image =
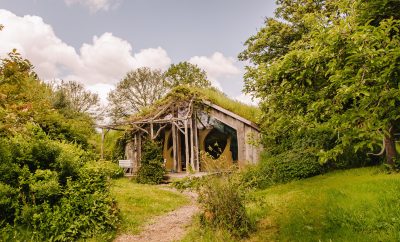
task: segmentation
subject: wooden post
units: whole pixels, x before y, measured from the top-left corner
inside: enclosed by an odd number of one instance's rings
[[[185,134],[184,132],[185,146],[185,157],[186,169],[186,173],[189,173],[189,147],[188,140],[189,142],[188,137],[189,139],[188,134],[188,121],[186,118],[184,121],[184,130]]]
[[[150,137],[152,141],[154,138],[154,133],[153,124],[151,121],[150,126]]]
[[[136,132],[134,136],[133,151],[133,156],[132,156],[134,167],[134,171],[136,172],[138,168],[138,149],[137,142],[138,144],[137,140],[137,136]]]
[[[197,120],[197,114],[195,111],[193,120],[194,126],[193,124],[194,130],[194,137],[195,155],[195,168],[196,172],[198,172],[200,171],[200,167],[199,162],[200,164],[199,153],[199,139],[198,135]]]
[[[193,118],[193,116],[190,121],[191,121],[190,124],[190,163],[192,170],[192,171],[196,171],[195,166],[195,162],[194,145],[194,127],[193,122],[194,124]]]
[[[182,150],[181,139],[181,134],[179,130],[177,129],[176,135],[178,136],[176,136],[177,142],[177,160],[178,166],[177,168],[178,172],[182,172],[182,155],[181,148]]]
[[[141,164],[141,147],[142,149],[141,133],[139,132],[138,131],[137,147],[137,163],[138,167],[136,168],[139,168]]]
[[[178,171],[177,166],[177,146],[176,142],[177,144],[176,133],[176,128],[174,123],[172,123],[171,127],[172,131],[172,135],[171,139],[172,137],[173,147],[173,169],[176,173],[177,169]]]

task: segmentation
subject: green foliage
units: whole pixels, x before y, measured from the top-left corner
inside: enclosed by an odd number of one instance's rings
[[[48,202],[52,204],[57,201],[61,193],[61,186],[58,179],[58,173],[54,171],[48,170],[43,170],[37,169],[34,174],[31,174],[28,184],[29,186],[30,195],[34,204],[40,204],[38,203]]]
[[[186,62],[181,62],[177,64],[172,64],[169,68],[165,74],[168,87],[176,87],[181,85],[185,85],[193,87],[199,87],[206,88],[211,86],[211,82],[207,78],[206,71],[202,70],[196,65],[185,61]]]
[[[89,174],[103,175],[107,177],[114,178],[118,178],[123,176],[124,172],[122,168],[118,166],[118,164],[108,161],[102,160],[104,161],[95,161],[87,162],[83,168],[81,169],[88,173]]]
[[[295,135],[303,129],[331,129],[333,137],[326,137],[328,146],[310,146],[306,148],[319,148],[318,155],[321,163],[341,161],[347,156],[346,152],[359,152],[376,148],[383,136],[394,141],[389,131],[397,130],[400,117],[399,108],[399,56],[400,40],[399,3],[394,1],[380,1],[374,2],[342,0],[338,1],[292,1],[280,0],[278,6],[275,18],[267,19],[263,28],[246,42],[246,50],[240,54],[240,59],[251,61],[254,65],[248,67],[245,75],[246,91],[260,98],[263,114],[261,122],[267,138],[264,142],[267,148],[271,143],[280,146],[283,140]]]
[[[276,155],[271,155],[264,152],[259,163],[257,165],[249,166],[242,170],[236,175],[241,182],[240,186],[245,189],[262,188],[266,188],[274,184],[287,182],[306,178],[321,174],[325,172],[327,168],[319,163],[315,150],[289,149],[288,151],[280,153]]]
[[[0,182],[0,229],[3,225],[3,223],[12,223],[14,216],[15,211],[18,207],[17,197],[18,195],[18,189],[7,184]]]
[[[142,149],[142,154],[140,167],[138,170],[136,180],[138,183],[151,184],[158,184],[162,182],[165,173],[165,169],[163,164],[162,147],[160,143],[153,141],[148,140],[143,144]]]
[[[233,235],[239,237],[244,237],[248,235],[252,228],[252,225],[246,213],[244,202],[244,196],[237,183],[233,182],[233,180],[227,177],[211,179],[201,187],[199,194],[199,203],[203,210],[201,217],[202,225],[214,228],[220,228],[228,230]]]
[[[101,236],[103,240],[110,240],[118,221],[116,205],[110,196],[108,182],[109,177],[119,172],[115,167],[105,164],[91,165],[89,161],[95,160],[96,156],[91,149],[89,140],[94,133],[93,122],[87,115],[66,115],[52,107],[51,102],[52,90],[46,85],[39,81],[29,61],[22,59],[15,50],[6,59],[1,59],[0,68],[0,241],[68,241]]]
[[[99,187],[93,187],[100,184],[90,183],[91,187],[88,189],[86,178],[81,178],[76,181],[69,180],[63,192],[62,197],[55,205],[50,205],[46,202],[37,205],[25,206],[22,209],[21,215],[16,219],[25,224],[28,224],[32,231],[35,240],[39,241],[49,239],[59,241],[68,241],[80,238],[89,238],[100,235],[110,239],[109,231],[115,230],[118,221],[117,210],[115,202],[105,191],[99,192],[104,189],[103,185],[107,182],[103,179]]]
[[[313,150],[302,150],[291,150],[287,152],[282,153],[276,156],[267,158],[262,161],[260,165],[265,167],[264,170],[268,167],[270,178],[275,182],[285,182],[293,180],[306,178],[317,175],[321,174],[323,171],[323,167],[318,161],[318,157]]]

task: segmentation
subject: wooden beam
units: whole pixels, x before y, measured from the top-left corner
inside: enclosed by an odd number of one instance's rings
[[[199,172],[200,170],[199,166],[200,161],[199,156],[199,139],[198,135],[197,120],[197,111],[196,113],[195,111],[193,120],[194,126],[194,136],[195,154],[195,168],[196,172]]]
[[[172,130],[172,134],[173,150],[173,170],[175,171],[179,170],[177,168],[177,142],[176,133],[176,129],[175,125],[172,124],[171,128]]]
[[[179,132],[176,132],[177,144],[177,159],[178,165],[177,170],[178,172],[182,172],[182,154],[181,150],[182,149],[181,140],[181,136]]]
[[[196,171],[195,166],[195,162],[194,145],[194,132],[195,126],[194,128],[194,123],[193,116],[190,120],[190,163],[192,170],[192,171]]]
[[[138,133],[137,146],[137,164],[138,168],[137,166],[138,169],[141,165],[141,156],[142,144],[141,133]]]
[[[154,139],[158,137],[158,136],[161,132],[168,124],[165,124],[159,128],[156,133],[154,137]]]
[[[135,133],[134,137],[133,152],[133,156],[132,156],[134,164],[137,166],[135,167],[133,168],[135,168],[135,172],[137,172],[138,166],[138,148],[137,144],[138,142],[137,133]]]
[[[104,159],[104,146],[105,138],[107,134],[110,130],[110,128],[102,128],[101,141],[101,159]]]
[[[150,137],[152,141],[154,138],[154,131],[153,124],[154,123],[150,122]]]
[[[185,120],[184,123],[185,135],[184,133],[185,145],[185,157],[186,169],[186,173],[189,173],[189,151],[188,128],[188,120]]]
[[[172,124],[175,125],[178,130],[183,134],[185,134],[185,131],[181,129],[177,123],[178,122],[173,121]]]

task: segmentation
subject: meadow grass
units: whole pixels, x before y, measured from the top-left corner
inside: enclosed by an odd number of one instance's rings
[[[258,220],[258,231],[248,240],[253,241],[275,240],[282,241],[400,241],[400,174],[387,174],[378,168],[374,167],[339,171],[282,185],[274,186],[268,189],[252,192],[253,202],[249,203],[248,210],[253,219]]]
[[[142,226],[153,217],[159,215],[169,212],[188,203],[188,199],[183,195],[179,193],[162,189],[160,186],[150,185],[138,184],[125,177],[119,179],[113,180],[111,190],[112,194],[117,201],[121,217],[121,224],[118,230],[118,234],[135,234],[139,233]]]
[[[400,241],[400,174],[388,174],[378,167],[370,167],[333,172],[323,175],[279,185],[275,185],[263,190],[250,191],[247,195],[246,209],[251,219],[257,226],[256,231],[242,241],[361,241]],[[228,232],[219,229],[201,228],[197,218],[193,223],[184,241],[236,241]]]

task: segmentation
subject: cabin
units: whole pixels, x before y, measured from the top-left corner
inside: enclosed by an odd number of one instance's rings
[[[142,146],[144,139],[158,140],[163,147],[164,166],[168,172],[200,172],[205,170],[202,157],[206,156],[210,159],[221,160],[225,163],[242,167],[248,164],[254,164],[258,162],[262,147],[259,145],[260,131],[258,126],[252,121],[238,114],[245,109],[250,110],[247,115],[255,121],[258,109],[230,99],[223,94],[215,90],[204,89],[196,89],[185,87],[176,88],[164,98],[151,107],[132,117],[126,124],[131,138],[125,148],[125,160],[120,161],[120,166],[124,167],[128,175],[136,172],[140,166]],[[230,103],[229,110],[212,100],[222,99]],[[207,98],[211,92],[215,98]]]

